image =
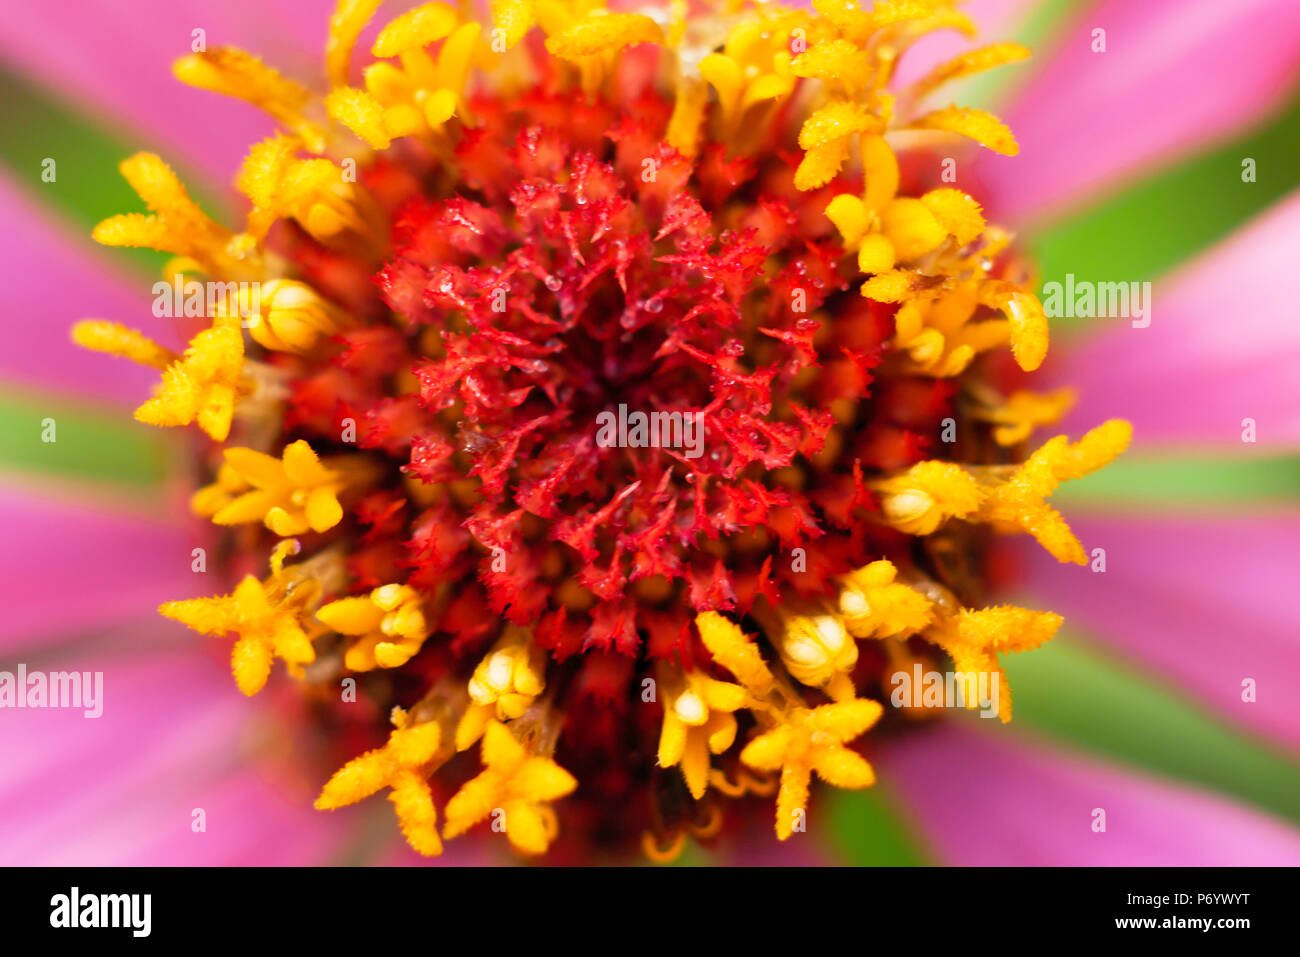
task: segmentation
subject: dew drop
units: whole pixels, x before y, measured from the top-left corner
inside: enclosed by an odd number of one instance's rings
[[[460,434],[460,443],[461,451],[467,454],[476,455],[481,453],[493,444],[492,439],[484,434],[463,429]]]

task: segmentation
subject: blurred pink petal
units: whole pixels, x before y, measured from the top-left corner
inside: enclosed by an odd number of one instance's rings
[[[144,145],[163,151],[168,159],[181,160],[221,184],[230,182],[248,145],[272,132],[273,122],[257,109],[229,98],[183,86],[171,74],[171,62],[191,51],[192,31],[204,29],[208,48],[225,45],[241,46],[293,78],[315,85],[323,81],[323,54],[328,18],[335,0],[300,0],[266,3],[256,0],[230,0],[217,4],[201,0],[149,0],[133,3],[128,10],[96,0],[47,0],[39,3],[8,4],[0,24],[0,60],[51,87],[91,115],[123,119],[135,129],[119,131],[128,143],[144,136]]]
[[[205,592],[209,577],[191,572],[191,550],[203,543],[182,524],[112,516],[88,507],[42,500],[0,487],[0,524],[6,529],[6,547],[0,558],[0,581],[4,582],[3,605],[6,612],[0,624],[0,649],[7,653],[38,645],[43,638],[107,624],[127,616],[151,613],[160,601]],[[220,590],[214,581],[209,592]]]
[[[954,721],[919,731],[891,747],[880,759],[881,776],[891,782],[945,864],[963,866],[1295,866],[1300,863],[1300,833],[1256,811],[1192,788],[1062,755],[1026,742]],[[1106,832],[1096,834],[1091,827],[1097,807],[1105,810]]]
[[[980,31],[974,41],[955,31],[940,31],[925,37],[912,46],[902,58],[894,77],[894,87],[900,88],[914,82],[934,66],[966,52],[975,46],[1012,40],[1017,28],[1039,4],[1040,0],[972,0],[962,5],[961,10],[975,22]],[[935,93],[935,99],[943,99],[945,87]],[[1011,70],[1017,68],[1008,66],[1002,69]]]
[[[1132,518],[1071,516],[1071,524],[1087,549],[1105,548],[1106,572],[1097,574],[1085,567],[1057,564],[1037,554],[1024,562],[1021,583],[1039,605],[1062,613],[1068,622],[1191,692],[1195,700],[1300,750],[1300,712],[1293,689],[1300,687],[1300,608],[1295,602],[1295,575],[1300,563],[1300,513],[1211,518],[1186,515]],[[1244,703],[1242,681],[1248,677],[1256,681],[1257,701]]]
[[[1153,290],[1150,327],[1134,329],[1127,319],[1111,325],[1091,338],[1062,350],[1062,376],[1078,389],[1082,399],[1066,426],[1078,432],[1114,415],[1133,420],[1136,441],[1142,444],[1191,441],[1229,446],[1242,453],[1252,446],[1242,444],[1242,419],[1254,419],[1259,443],[1300,446],[1300,322],[1296,321],[1294,282],[1296,239],[1300,234],[1300,195],[1297,191]]]
[[[259,708],[240,695],[219,663],[196,646],[166,653],[147,645],[139,655],[123,655],[120,639],[116,650],[104,651],[105,642],[27,664],[30,670],[103,671],[102,715],[92,719],[73,709],[5,709],[0,714],[7,756],[0,774],[0,862],[9,865],[237,864],[324,863],[339,845],[343,819],[329,821],[311,808],[311,796],[261,778],[255,760],[239,751]],[[192,831],[193,809],[205,810],[207,832]],[[192,633],[163,626],[180,641],[194,640]],[[13,671],[18,662],[5,658],[2,668]],[[124,640],[142,640],[135,632]]]
[[[1081,14],[1054,49],[1034,51],[1042,66],[1002,117],[1016,134],[1022,150],[1016,159],[980,152],[979,174],[989,191],[990,204],[1004,220],[1029,221],[1142,174],[1142,170],[1245,130],[1285,99],[1300,67],[1300,5],[1293,0],[1140,0],[1106,0]],[[1092,53],[1092,30],[1105,29],[1106,53]]]
[[[108,256],[95,250],[88,234],[82,235],[52,220],[38,203],[24,195],[12,181],[0,175],[0,216],[11,227],[0,232],[0,255],[7,264],[5,309],[0,310],[0,332],[8,343],[21,343],[21,348],[0,349],[0,381],[45,387],[133,406],[147,399],[159,373],[123,360],[116,361],[73,345],[68,330],[78,318],[95,317],[110,318],[162,337],[161,321],[152,317],[150,288],[142,282],[134,284],[114,276]]]
[[[119,860],[126,866],[303,866],[335,863],[355,816],[341,815],[332,819],[312,807],[313,795],[283,786],[267,775],[271,769],[237,768],[229,776],[210,781],[192,781],[147,811],[156,823],[147,827],[146,814],[127,804],[120,809],[133,818],[134,845],[125,847]],[[205,811],[205,832],[192,831],[193,810],[200,807]],[[73,849],[72,859],[80,861],[80,849]],[[161,820],[169,823],[161,828],[157,823]]]
[[[21,661],[29,672],[51,670],[103,671],[105,684],[103,717],[87,718],[77,709],[5,709],[7,761],[0,773],[7,792],[0,808],[8,815],[18,808],[14,801],[29,800],[33,808],[40,806],[40,787],[54,782],[74,768],[85,767],[92,775],[110,769],[118,759],[108,746],[124,734],[141,754],[152,750],[166,753],[168,741],[174,749],[171,758],[185,755],[184,738],[210,718],[213,728],[237,715],[241,702],[225,693],[222,668],[196,646],[170,651],[160,648],[156,639],[160,632],[179,638],[169,623],[159,623],[138,653],[132,651],[131,626],[116,625],[115,634],[92,645],[64,646],[54,657],[42,651],[9,653],[1,660],[3,669],[12,673]],[[183,687],[191,692],[195,703],[174,721],[158,720],[165,708],[176,703],[175,697]],[[23,794],[11,791],[16,780],[36,789]]]

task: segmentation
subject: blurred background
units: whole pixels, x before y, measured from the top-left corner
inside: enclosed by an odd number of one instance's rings
[[[1300,5],[1293,0],[977,0],[964,7],[981,25],[980,43],[1014,39],[1033,48],[1033,60],[945,89],[942,99],[992,109],[1018,134],[1019,157],[961,156],[959,179],[1037,260],[1043,279],[1153,282],[1153,323],[1060,319],[1044,383],[1077,386],[1082,400],[1065,425],[1073,436],[1115,414],[1135,421],[1135,446],[1118,462],[1055,497],[1088,548],[1106,548],[1107,571],[1045,567],[1046,557],[1016,543],[1008,551],[1015,600],[1065,613],[1068,625],[1045,649],[1005,661],[1016,696],[1014,724],[993,729],[954,719],[877,754],[881,785],[867,793],[829,793],[806,845],[775,850],[768,842],[686,854],[683,863],[1219,864],[1300,862],[1300,581],[1300,314],[1292,284],[1300,259]],[[292,77],[319,85],[330,0],[133,0],[121,3],[53,0],[9,6],[0,22],[0,185],[5,348],[0,349],[0,516],[4,533],[0,668],[104,670],[105,716],[94,721],[61,711],[0,711],[0,863],[398,863],[414,859],[397,841],[385,801],[322,816],[310,810],[318,770],[293,771],[302,743],[273,717],[292,705],[274,691],[249,704],[228,680],[225,649],[155,619],[159,601],[211,592],[190,570],[190,554],[207,533],[184,516],[192,481],[193,437],[134,423],[129,411],[149,395],[156,373],[73,348],[67,330],[79,317],[107,317],[177,344],[149,308],[162,254],[99,248],[89,238],[96,221],[140,206],[115,167],[141,148],[162,154],[213,217],[232,222],[240,212],[230,183],[248,146],[274,127],[254,108],[176,83],[169,64],[195,41],[247,48]],[[904,80],[970,44],[938,35],[904,59]],[[1109,831],[1091,831],[1089,814],[1107,807]],[[209,831],[193,830],[193,810],[203,807]],[[42,441],[45,420],[56,421],[57,441]],[[414,4],[387,3],[389,17]]]

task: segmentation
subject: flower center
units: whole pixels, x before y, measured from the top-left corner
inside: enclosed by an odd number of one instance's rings
[[[282,130],[252,148],[237,182],[252,207],[240,233],[210,221],[159,157],[139,153],[121,167],[151,213],[111,217],[94,231],[102,243],[167,249],[173,270],[226,281],[206,328],[180,354],[106,320],[78,323],[76,341],[161,370],[162,384],[135,416],[158,426],[196,425],[223,448],[192,510],[227,528],[242,564],[271,571],[245,575],[228,595],[168,602],[160,612],[204,634],[234,634],[231,668],[242,691],[257,694],[278,657],[340,726],[374,738],[324,785],[316,807],[331,810],[387,788],[406,839],[424,855],[490,817],[520,852],[637,845],[658,858],[724,827],[721,800],[777,794],[775,832],[783,840],[802,830],[813,774],[835,787],[868,788],[876,777],[854,742],[882,719],[890,674],[947,659],[967,680],[1002,677],[997,654],[1044,643],[1062,621],[1050,613],[983,604],[989,529],[1030,533],[1058,560],[1083,563],[1085,550],[1047,500],[1059,484],[1105,464],[1128,444],[1127,423],[1108,421],[1073,443],[1059,435],[1029,454],[1024,441],[1071,403],[1068,390],[1044,397],[1015,387],[1046,355],[1047,321],[1001,231],[965,191],[933,182],[938,164],[919,152],[901,162],[886,134],[959,135],[1014,156],[1012,133],[981,110],[918,107],[940,83],[1029,55],[1014,43],[982,48],[943,64],[904,91],[887,90],[899,57],[925,33],[974,26],[946,0],[859,5],[817,0],[813,10],[741,2],[689,17],[683,4],[645,14],[530,0],[494,1],[491,35],[444,3],[422,3],[381,30],[359,87],[352,85],[351,52],[378,2],[343,0],[331,19],[324,110],[310,108],[311,93],[243,52],[221,48],[182,58],[177,76],[267,108]],[[386,736],[345,691],[351,684],[391,717]],[[991,709],[1010,719],[1008,695]]]

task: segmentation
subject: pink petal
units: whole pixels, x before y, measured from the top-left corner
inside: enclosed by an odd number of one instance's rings
[[[0,650],[10,653],[37,645],[42,639],[135,616],[150,615],[161,601],[220,590],[214,576],[191,572],[191,549],[206,544],[206,538],[182,525],[105,514],[85,506],[35,499],[0,487],[0,525],[6,529],[6,547],[0,560],[5,615],[0,623]],[[32,424],[33,436],[38,436],[38,423]]]
[[[1140,0],[1106,0],[1082,14],[1055,49],[1039,52],[1045,63],[1003,117],[1022,144],[1017,158],[996,157],[982,150],[978,168],[999,218],[1023,221],[1041,216],[1146,172],[1148,168],[1246,129],[1285,99],[1300,66],[1300,5],[1291,0]],[[1092,30],[1106,30],[1106,53],[1092,53]]]
[[[89,803],[101,807],[164,771],[193,773],[211,758],[199,758],[198,740],[211,744],[226,738],[241,714],[240,700],[228,693],[228,676],[196,646],[187,653],[147,647],[144,654],[123,656],[124,635],[65,651],[54,660],[44,657],[33,661],[6,655],[2,669],[16,674],[20,662],[31,672],[61,671],[102,672],[102,715],[87,718],[82,708],[6,709],[0,713],[7,740],[15,743],[4,765],[0,821],[22,821],[32,846],[4,842],[16,861],[52,837],[63,820],[77,817]]]
[[[966,722],[946,721],[939,726],[917,731],[881,755],[881,775],[895,787],[945,864],[964,866],[1273,866],[1300,864],[1300,832],[1257,812],[1212,794],[1048,751],[1003,731],[976,729]],[[1106,832],[1093,832],[1094,809],[1104,809]]]
[[[1242,444],[1243,419],[1254,419],[1258,443],[1300,446],[1300,322],[1295,321],[1294,290],[1295,252],[1300,236],[1300,192],[1294,193],[1154,289],[1149,327],[1135,329],[1128,320],[1116,322],[1063,353],[1062,378],[1079,388],[1082,402],[1066,424],[1077,432],[1115,415],[1133,420],[1137,443],[1195,442],[1219,444],[1243,453],[1252,447]]]
[[[276,780],[268,768],[233,769],[228,776],[209,781],[191,781],[188,787],[177,788],[145,813],[132,804],[123,804],[116,810],[133,820],[128,832],[137,835],[136,847],[123,846],[121,856],[110,857],[126,866],[302,866],[334,863],[349,834],[355,832],[359,817],[356,813],[332,817],[311,807],[315,795]],[[204,809],[206,831],[193,831],[194,808]],[[146,829],[146,813],[155,823]]]
[[[1106,572],[1096,574],[1087,567],[1059,564],[1042,554],[1025,556],[1020,581],[1039,607],[1054,609],[1090,637],[1112,646],[1162,676],[1190,690],[1196,699],[1237,721],[1300,749],[1300,712],[1293,690],[1300,685],[1300,635],[1294,570],[1300,566],[1300,513],[1214,518],[1188,516],[1115,518],[1070,517],[1072,526],[1087,549],[1105,548]],[[1255,680],[1257,701],[1243,702],[1243,679]]]
[[[91,0],[50,0],[39,3],[11,4],[0,22],[0,59],[58,91],[90,116],[123,117],[145,137],[145,145],[201,171],[217,183],[229,182],[249,144],[271,132],[273,123],[255,108],[218,95],[185,87],[171,75],[171,62],[191,51],[192,30],[205,29],[208,49],[223,45],[243,47],[295,79],[315,86],[322,81],[325,36],[334,0],[297,0],[264,4],[261,0],[230,0],[217,4],[200,0],[144,0],[132,4],[129,14],[117,6]],[[139,134],[122,129],[122,138],[133,143]]]
[[[0,349],[0,380],[50,388],[135,406],[148,398],[158,372],[80,348],[70,341],[70,328],[78,318],[99,317],[112,319],[161,337],[166,331],[151,314],[149,286],[114,278],[110,255],[96,247],[89,237],[56,222],[9,179],[0,175],[0,217],[11,226],[0,232],[0,256],[6,264],[6,307],[0,311],[0,332],[9,343],[21,343],[21,348]]]
[[[302,787],[292,788],[257,763],[246,747],[254,720],[274,720],[262,702],[251,702],[238,693],[224,667],[190,632],[163,624],[162,629],[186,644],[184,650],[162,651],[146,643],[140,654],[124,656],[121,638],[111,638],[29,666],[33,671],[86,670],[103,672],[102,715],[94,719],[69,709],[4,709],[0,714],[7,750],[0,782],[0,861],[7,865],[149,865],[325,863],[337,849],[349,823],[345,818],[331,820],[311,809],[312,794]],[[205,811],[207,832],[192,831],[195,808]],[[4,661],[5,671],[16,669],[16,662]]]

